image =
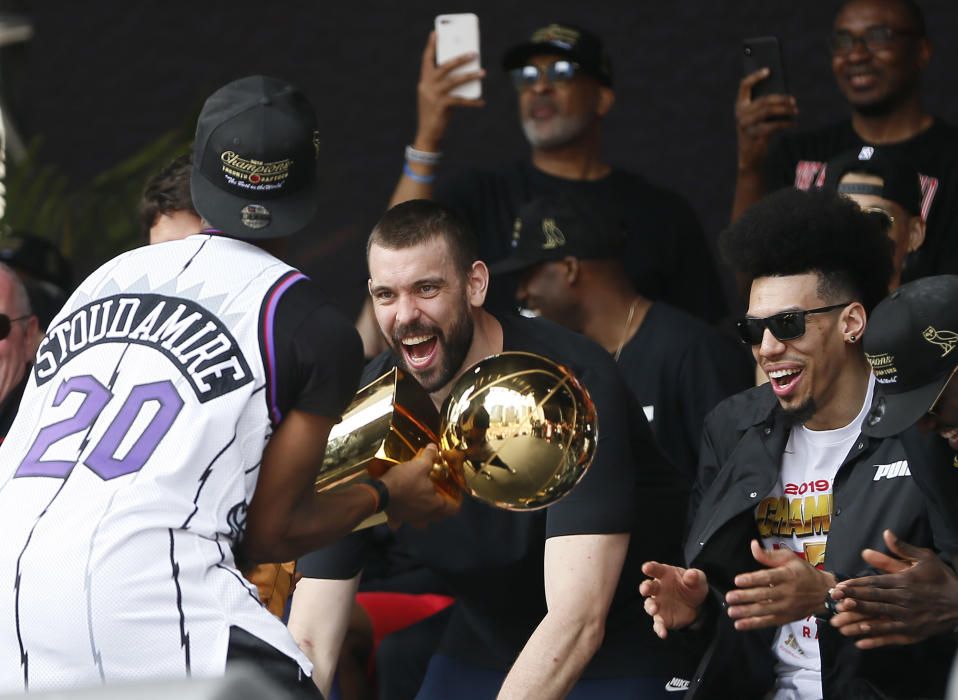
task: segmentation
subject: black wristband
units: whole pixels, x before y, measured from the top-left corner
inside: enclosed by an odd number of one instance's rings
[[[389,504],[390,495],[387,487],[380,479],[367,479],[361,482],[367,484],[375,489],[378,495],[378,506],[375,512],[379,513],[385,510]]]

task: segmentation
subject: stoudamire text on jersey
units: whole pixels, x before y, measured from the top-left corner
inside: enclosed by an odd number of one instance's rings
[[[253,380],[247,363],[229,330],[219,319],[200,305],[188,300],[153,294],[128,294],[108,297],[82,307],[51,328],[40,345],[34,371],[37,384],[41,385],[53,378],[66,363],[87,349],[102,343],[134,343],[155,348],[169,358],[189,382],[199,400],[204,402],[230,392]]]

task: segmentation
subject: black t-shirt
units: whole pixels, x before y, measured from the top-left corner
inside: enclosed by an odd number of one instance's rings
[[[606,177],[592,181],[563,179],[543,173],[525,160],[495,171],[468,170],[438,188],[436,199],[458,210],[476,231],[480,258],[488,263],[499,261],[511,252],[510,243],[516,216],[522,205],[536,198],[549,194],[573,193],[588,200],[615,220],[622,221],[629,237],[623,261],[636,289],[649,298],[663,300],[711,322],[720,320],[728,312],[714,259],[697,216],[687,201],[675,192],[653,184],[637,174],[614,168]],[[498,310],[515,308],[515,275],[501,275],[494,280],[486,304],[487,308]]]
[[[675,648],[655,637],[636,587],[642,578],[639,567],[647,558],[675,559],[677,552],[663,552],[664,542],[679,545],[684,508],[674,488],[674,470],[659,453],[645,419],[629,395],[608,352],[587,339],[546,320],[501,316],[504,349],[540,353],[570,367],[588,390],[597,407],[599,442],[594,462],[576,488],[562,500],[543,510],[525,513],[498,510],[466,496],[459,514],[422,530],[404,526],[397,531],[397,540],[413,555],[444,579],[458,602],[438,651],[472,665],[506,671],[546,613],[543,585],[543,553],[546,538],[565,535],[632,533],[629,551],[608,619],[604,643],[586,670],[586,677],[621,677],[662,674],[666,683],[674,674],[685,678]],[[306,577],[340,579],[354,577],[363,564],[363,533],[359,533],[299,560],[298,568]],[[370,362],[363,379],[374,379],[395,364],[388,352]]]
[[[358,390],[363,357],[361,340],[352,324],[323,297],[315,283],[308,279],[302,279],[287,288],[278,301],[272,323],[273,337],[275,341],[275,374],[270,377],[265,394],[273,421],[277,423],[292,409],[338,419]],[[275,396],[279,416],[273,409],[271,394]]]
[[[699,446],[706,414],[723,399],[755,384],[753,365],[739,343],[700,320],[662,302],[656,302],[649,309],[638,331],[624,347],[618,361],[619,369],[633,395],[642,407],[660,446],[671,461],[684,475],[690,488],[697,472]]]
[[[925,241],[921,248],[906,259],[902,277],[902,283],[929,275],[958,273],[958,128],[936,118],[932,126],[908,140],[896,143],[878,145],[866,143],[854,130],[849,119],[814,131],[784,134],[770,150],[767,165],[767,184],[773,189],[793,185],[801,189],[822,185],[824,178],[824,169],[828,160],[846,151],[872,146],[883,153],[911,164],[919,172],[922,188],[922,213],[927,223]]]

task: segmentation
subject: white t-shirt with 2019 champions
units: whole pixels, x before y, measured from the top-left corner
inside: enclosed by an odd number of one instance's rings
[[[756,518],[764,549],[788,549],[818,568],[823,568],[828,534],[831,522],[833,482],[839,468],[860,434],[863,421],[872,402],[874,380],[871,376],[862,409],[850,424],[835,430],[813,431],[802,425],[793,427],[787,442],[777,487],[756,507]],[[772,648],[777,658],[774,700],[817,700],[823,697],[817,623],[813,615],[781,626],[776,632]]]

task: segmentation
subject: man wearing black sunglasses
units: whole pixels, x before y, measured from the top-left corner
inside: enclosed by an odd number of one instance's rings
[[[0,262],[0,443],[2,443],[13,421],[27,380],[27,371],[33,359],[35,337],[37,333],[37,318],[32,314],[26,289],[13,270]]]
[[[724,317],[727,309],[714,259],[695,212],[683,197],[640,176],[605,162],[600,154],[603,122],[615,103],[611,62],[599,37],[583,28],[554,22],[533,32],[530,38],[506,52],[502,64],[516,91],[520,123],[531,150],[530,155],[495,170],[470,170],[437,185],[441,144],[455,109],[482,106],[481,101],[458,98],[450,92],[462,83],[484,77],[485,71],[458,74],[453,72],[476,57],[469,55],[435,65],[435,35],[431,36],[423,56],[418,89],[418,122],[416,135],[407,151],[405,167],[390,201],[390,207],[411,199],[435,199],[459,211],[477,234],[480,257],[492,264],[509,255],[513,223],[521,206],[543,195],[572,193],[597,199],[610,216],[624,221],[628,234],[625,264],[634,286],[648,298],[662,300],[711,322]],[[502,310],[514,308],[515,275],[498,280],[486,302],[489,307]],[[366,305],[359,326],[369,356],[383,349],[370,304]]]
[[[741,337],[771,381],[725,400],[706,418],[693,518],[684,550],[688,569],[648,561],[642,570],[650,577],[640,588],[658,635],[689,627],[703,630],[703,640],[710,645],[688,696],[731,697],[819,698],[941,697],[956,644],[940,636],[900,650],[861,650],[826,622],[837,612],[831,592],[840,581],[869,572],[861,550],[882,548],[882,530],[892,528],[923,548],[958,547],[927,507],[907,465],[916,458],[898,438],[874,439],[861,433],[876,382],[861,346],[869,311],[885,295],[891,272],[890,244],[881,221],[862,212],[853,202],[829,192],[786,189],[765,198],[721,237],[723,254],[751,284],[748,315],[737,324]]]
[[[927,238],[921,249],[909,255],[903,282],[932,274],[958,273],[958,243],[953,232],[958,221],[958,176],[953,175],[958,165],[958,128],[926,112],[922,102],[921,78],[933,54],[922,11],[914,0],[845,0],[836,16],[828,44],[834,78],[851,111],[850,118],[822,128],[798,133],[781,133],[778,142],[770,143],[770,136],[794,126],[799,107],[792,96],[772,95],[751,99],[751,88],[766,77],[761,71],[742,80],[736,104],[738,136],[738,169],[732,221],[767,192],[790,185],[803,189],[822,185],[827,173],[826,162],[846,151],[865,153],[876,150],[911,164],[921,175],[921,213],[927,223]]]

